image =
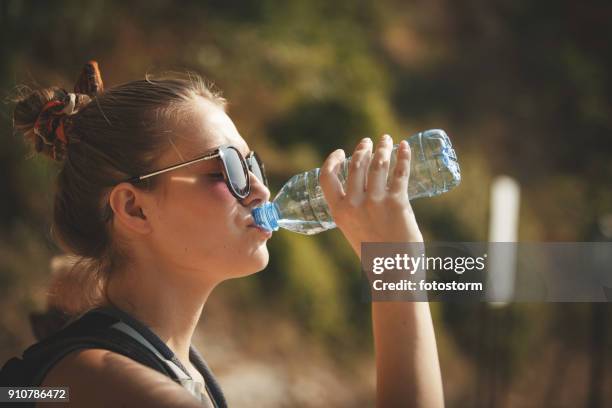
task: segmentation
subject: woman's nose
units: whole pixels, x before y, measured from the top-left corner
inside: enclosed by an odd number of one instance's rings
[[[260,179],[256,177],[253,173],[249,171],[250,182],[251,188],[250,194],[243,201],[243,205],[249,207],[253,208],[268,201],[270,197],[270,192],[269,190]]]

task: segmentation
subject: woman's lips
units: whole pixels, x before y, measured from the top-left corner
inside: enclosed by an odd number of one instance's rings
[[[245,220],[245,224],[247,224],[247,228],[250,228],[255,230],[261,235],[267,239],[271,237],[273,232],[265,229],[257,225],[252,215],[249,214],[246,218]]]
[[[247,226],[247,228],[251,228],[255,230],[262,235],[269,239],[270,238],[272,237],[272,231],[270,231],[256,225],[257,224],[252,224]]]

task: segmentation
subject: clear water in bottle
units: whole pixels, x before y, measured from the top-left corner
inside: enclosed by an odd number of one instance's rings
[[[276,230],[280,227],[302,234],[312,235],[336,227],[319,183],[319,168],[317,168],[294,176],[285,184],[273,200],[254,209],[252,213],[257,225],[268,230]],[[459,166],[456,155],[449,138],[443,130],[433,129],[417,133],[406,140],[411,148],[411,169],[408,190],[410,200],[438,195],[448,191],[458,185],[461,179]],[[348,174],[350,158],[347,158],[342,165],[338,177],[344,186]],[[391,157],[389,174],[391,174],[396,162],[398,145],[394,145]]]

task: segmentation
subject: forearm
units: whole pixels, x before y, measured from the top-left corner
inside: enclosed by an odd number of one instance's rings
[[[377,408],[395,407],[442,407],[444,403],[441,377],[434,331],[428,302],[372,302],[372,320],[376,359],[377,383]]]
[[[389,173],[393,144],[389,135],[383,135],[372,156],[373,143],[367,137],[358,144],[352,156],[346,181],[342,183],[337,175],[346,158],[343,150],[337,150],[331,154],[320,169],[320,184],[336,224],[340,229],[357,254],[361,259],[361,244],[371,242],[422,243],[422,239],[408,195],[408,183],[410,176],[410,146],[405,140],[399,143],[394,170]],[[435,408],[443,406],[443,396],[440,371],[432,322],[428,303],[406,302],[373,302],[372,313],[377,372],[377,407],[405,406]]]

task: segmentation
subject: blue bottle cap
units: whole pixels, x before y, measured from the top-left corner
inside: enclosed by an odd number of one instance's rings
[[[280,228],[278,224],[279,214],[278,209],[275,203],[271,202],[267,202],[260,206],[253,209],[252,214],[256,225],[260,227],[269,231],[276,231]]]

